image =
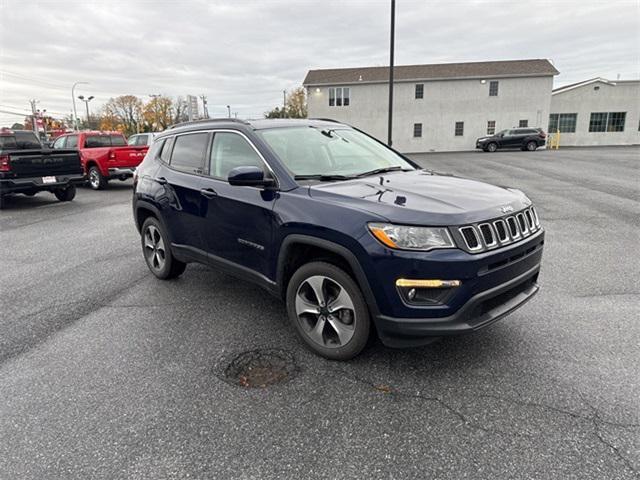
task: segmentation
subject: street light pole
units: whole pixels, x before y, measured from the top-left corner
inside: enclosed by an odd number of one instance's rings
[[[392,127],[393,105],[394,70],[394,54],[395,10],[395,0],[391,0],[391,15],[390,38],[390,55],[389,78],[389,90],[388,125],[388,146],[392,146]]]
[[[283,90],[283,104],[282,117],[285,118],[286,118],[286,90]]]
[[[80,82],[75,82],[72,87],[71,92],[73,108],[73,122],[74,130],[76,131],[78,130],[76,105],[75,100],[75,95],[74,91],[76,86],[82,84],[89,84],[88,82],[84,82],[78,81]]]
[[[87,125],[90,129],[91,127],[90,123],[89,106],[89,102],[95,97],[93,96],[89,96],[86,100],[83,95],[81,95],[77,97],[86,104],[86,109],[87,121]]]
[[[151,97],[153,102],[154,102],[154,111],[155,123],[155,127],[157,129],[159,125],[158,111],[158,107],[157,100],[162,95],[160,94],[149,94],[149,97]],[[156,131],[155,129],[153,130]]]
[[[230,105],[227,105],[228,113],[228,118],[231,118],[231,114]]]

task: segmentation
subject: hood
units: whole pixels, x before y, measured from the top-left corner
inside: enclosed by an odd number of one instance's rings
[[[351,180],[317,184],[310,187],[309,192],[312,197],[321,199],[368,211],[394,223],[442,226],[460,225],[487,220],[503,216],[510,211],[519,211],[532,203],[521,191],[463,178],[424,171],[411,172],[397,172]]]

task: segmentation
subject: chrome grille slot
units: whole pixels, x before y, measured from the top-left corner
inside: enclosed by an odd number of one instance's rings
[[[535,225],[533,219],[533,217],[530,211],[531,210],[525,210],[524,214],[526,218],[529,230],[533,231],[535,229]]]
[[[524,213],[518,213],[516,216],[520,230],[523,236],[527,236],[529,232],[525,218],[523,214]]]
[[[512,216],[507,218],[507,223],[509,228],[509,232],[512,239],[516,239],[520,238],[520,231],[519,231],[515,217]]]
[[[460,232],[469,250],[473,251],[478,250],[482,248],[478,234],[473,226],[466,226],[468,227],[463,227],[459,229]]]
[[[493,230],[490,224],[485,223],[479,225],[479,229],[483,240],[486,247],[491,247],[496,245],[497,243]]]
[[[538,215],[536,209],[532,205],[531,210],[534,220],[535,224],[538,228],[540,225],[540,223]]]
[[[503,243],[507,242],[509,237],[508,238],[507,228],[505,222],[502,220],[498,220],[494,222],[494,227],[497,235],[497,239],[502,243]]]

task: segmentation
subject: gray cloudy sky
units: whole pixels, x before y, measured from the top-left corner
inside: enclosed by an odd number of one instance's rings
[[[78,87],[77,94],[96,96],[91,108],[97,108],[110,97],[125,94],[208,95],[211,115],[224,116],[227,103],[241,116],[254,117],[281,103],[283,89],[299,87],[308,69],[388,64],[389,0],[348,1],[306,0],[220,1],[44,1],[0,0],[0,111],[25,112],[30,98],[40,99],[39,107],[59,115],[71,112],[70,88],[74,81],[88,81],[91,85]],[[556,79],[556,86],[596,76],[627,79],[640,77],[640,0],[471,1],[397,0],[396,64],[432,63],[533,58],[550,58],[561,73]],[[0,113],[0,126],[22,119],[6,113]]]

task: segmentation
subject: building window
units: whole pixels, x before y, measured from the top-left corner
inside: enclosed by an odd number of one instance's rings
[[[563,113],[559,114],[550,114],[549,121],[548,130],[551,134],[558,130],[563,133],[575,133],[576,128],[577,114],[575,113]]]
[[[413,137],[418,138],[418,137],[422,137],[422,123],[414,123],[413,128]]]
[[[592,112],[590,118],[589,128],[589,132],[606,132],[606,127],[608,114],[605,112]]]
[[[346,87],[335,87],[329,88],[329,106],[350,106],[350,88]]]
[[[519,120],[519,128],[527,128],[528,126],[528,119],[523,119]]]
[[[415,87],[415,99],[423,99],[424,89],[424,84],[416,84]]]
[[[463,136],[464,130],[464,122],[455,122],[455,136]]]
[[[489,92],[489,96],[498,96],[499,81],[490,81]]]
[[[626,112],[609,112],[608,117],[607,128],[607,132],[623,132],[625,124],[626,116]]]
[[[495,134],[496,122],[495,120],[491,121],[488,121],[487,124],[487,135],[493,135]]]
[[[623,132],[626,118],[626,112],[592,112],[590,117],[589,128],[589,132]]]

